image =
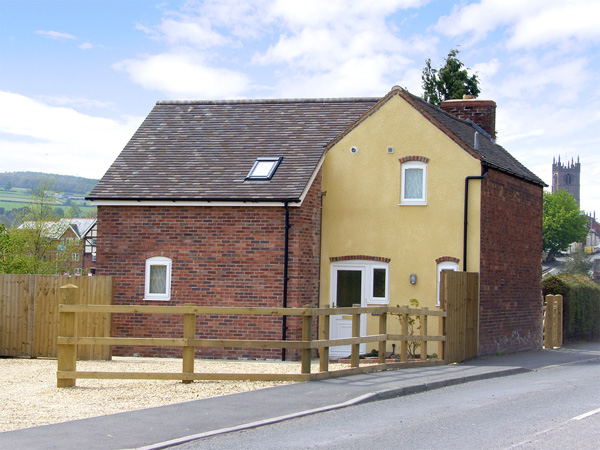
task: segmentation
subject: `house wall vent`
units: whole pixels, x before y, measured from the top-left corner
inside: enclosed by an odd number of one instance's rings
[[[388,146],[387,149],[387,153],[389,154],[393,154],[394,152],[394,147],[392,146]]]
[[[356,154],[358,152],[358,148],[356,146],[352,146],[350,149],[350,153],[352,154]]]

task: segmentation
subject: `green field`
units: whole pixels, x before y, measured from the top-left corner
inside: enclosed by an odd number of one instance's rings
[[[29,205],[31,201],[31,192],[27,189],[14,187],[9,191],[0,188],[0,208],[4,208],[5,212],[24,207]],[[70,206],[76,206],[80,208],[82,213],[84,216],[89,212],[95,210],[95,207],[91,206],[90,203],[84,200],[72,200],[68,206],[65,199],[58,198],[54,203],[56,207],[62,208],[66,211]]]

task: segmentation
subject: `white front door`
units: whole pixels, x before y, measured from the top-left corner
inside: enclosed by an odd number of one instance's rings
[[[350,307],[356,303],[366,307],[366,293],[365,289],[366,279],[366,267],[354,265],[332,265],[331,282],[332,287],[331,298],[331,304],[332,308],[341,307]],[[340,314],[338,315],[333,314],[330,319],[330,338],[335,339],[352,337],[352,316]],[[330,348],[330,356],[336,358],[351,356],[351,345],[342,345]],[[366,335],[366,314],[361,314],[360,325],[360,336]],[[366,349],[366,344],[360,344],[360,353],[365,353]]]

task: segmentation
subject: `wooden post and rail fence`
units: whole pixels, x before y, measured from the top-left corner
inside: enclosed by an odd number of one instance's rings
[[[33,357],[58,357],[58,385],[73,386],[77,378],[172,379],[188,382],[195,380],[311,380],[381,370],[459,362],[477,355],[478,274],[462,272],[443,272],[441,279],[442,292],[440,309],[380,306],[341,308],[243,308],[202,307],[197,305],[177,306],[134,306],[112,305],[113,277],[72,277],[29,275],[0,275],[0,356]],[[302,357],[300,374],[275,375],[271,374],[194,373],[194,358],[197,347],[227,347],[282,348],[299,349]],[[215,314],[288,316],[302,316],[302,341],[291,341],[212,339],[195,339],[196,315]],[[77,360],[90,359],[110,359],[112,346],[181,346],[183,353],[182,373],[155,374],[135,373],[89,373],[77,371]],[[113,313],[182,314],[184,324],[182,336],[178,338],[119,338],[110,336]],[[335,314],[350,315],[353,319],[353,337],[333,340],[329,338],[330,317]],[[344,345],[351,347],[350,369],[329,371],[329,347]],[[378,314],[377,335],[360,336],[360,318],[362,314]],[[359,350],[361,342],[375,344],[379,356],[376,364],[361,364]],[[398,362],[384,359],[390,343],[399,343],[400,357]],[[418,342],[421,347],[420,360],[409,359],[407,348],[409,342]],[[417,334],[409,333],[408,316],[419,317],[421,328]],[[319,350],[320,364],[318,373],[311,373],[311,356],[314,348]],[[312,339],[313,317],[318,317],[320,322],[320,339]],[[437,344],[437,359],[426,359],[433,344]],[[436,327],[431,317],[439,323],[437,336],[428,334]],[[400,327],[390,325],[392,321],[400,320]],[[399,329],[400,334],[389,333]]]
[[[77,286],[67,285],[61,288],[63,300],[59,308],[59,325],[57,387],[70,387],[75,385],[77,379],[147,379],[180,380],[187,383],[197,380],[306,381],[346,375],[407,367],[440,365],[447,363],[440,354],[440,359],[427,359],[426,352],[422,351],[420,361],[407,361],[405,347],[407,341],[419,341],[425,349],[428,341],[446,343],[446,336],[428,335],[424,326],[420,335],[400,334],[386,334],[388,314],[393,313],[406,317],[410,314],[419,315],[424,322],[428,316],[440,317],[444,321],[447,312],[404,307],[376,306],[362,307],[328,308],[207,307],[193,305],[173,306],[79,305],[77,301]],[[182,371],[178,373],[142,372],[94,372],[77,370],[77,349],[78,345],[113,346],[148,346],[179,347],[183,348]],[[301,374],[218,373],[194,373],[195,350],[200,347],[280,348],[301,349]],[[302,316],[302,341],[282,340],[198,339],[194,337],[196,333],[196,315],[228,315]],[[183,336],[179,338],[84,337],[77,334],[77,315],[83,313],[113,314],[118,313],[153,314],[174,314],[183,315]],[[328,339],[328,327],[324,328],[324,339],[312,340],[313,317],[323,317],[325,325],[332,314],[352,315],[353,325],[353,337],[340,339]],[[359,347],[362,342],[379,342],[379,349],[385,349],[387,341],[400,341],[402,349],[400,362],[386,362],[385,351],[379,353],[378,363],[360,366]],[[329,371],[329,347],[337,345],[351,345],[351,368]],[[379,313],[379,331],[377,335],[359,336],[360,324],[360,314]],[[320,349],[320,372],[311,374],[311,355],[313,349]]]

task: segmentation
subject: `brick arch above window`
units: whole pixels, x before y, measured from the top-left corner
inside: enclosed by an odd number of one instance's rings
[[[430,159],[424,156],[421,156],[413,155],[411,156],[406,156],[399,159],[400,164],[402,164],[406,162],[415,161],[426,163],[426,164],[429,163]]]
[[[346,255],[348,256],[331,257],[330,262],[353,261],[361,260],[362,261],[373,261],[387,263],[391,262],[391,258],[379,257],[375,256],[359,255]]]
[[[443,256],[441,257],[436,259],[436,264],[439,264],[443,262],[453,262],[457,264],[461,261],[459,260],[461,259],[450,256]]]

